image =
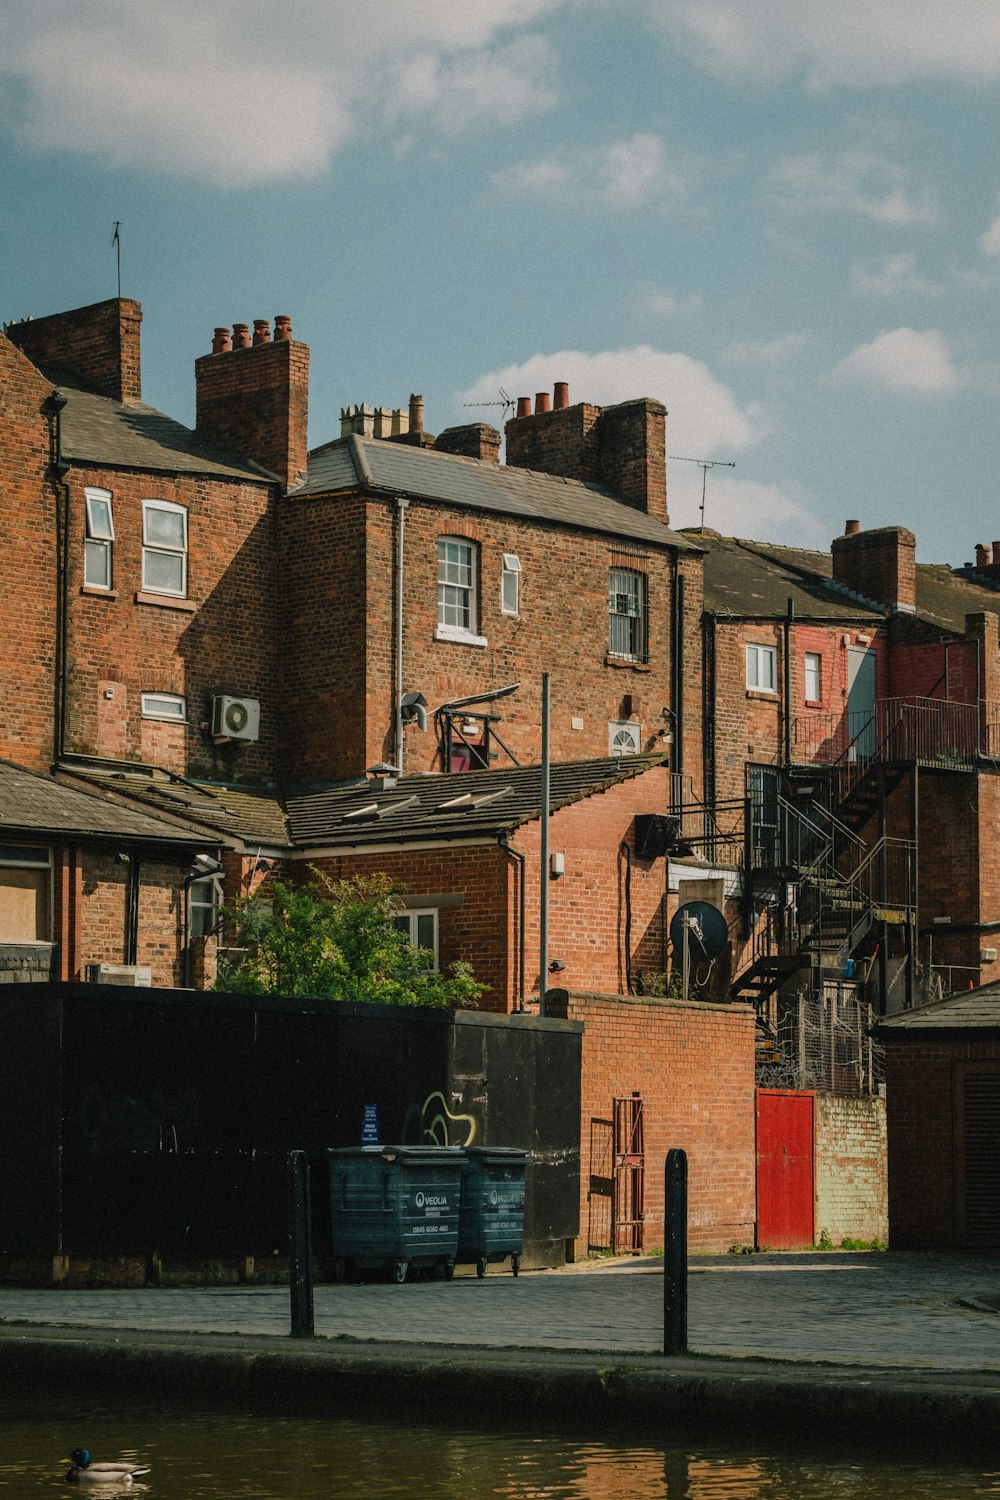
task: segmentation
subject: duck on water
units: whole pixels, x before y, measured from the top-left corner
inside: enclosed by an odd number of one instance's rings
[[[86,1484],[107,1484],[130,1485],[133,1479],[150,1472],[149,1466],[142,1465],[127,1461],[95,1462],[87,1449],[82,1447],[73,1449],[67,1461],[70,1465],[65,1477],[68,1482]]]

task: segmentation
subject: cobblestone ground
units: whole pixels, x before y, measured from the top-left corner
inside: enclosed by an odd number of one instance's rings
[[[689,1347],[698,1353],[932,1370],[1000,1370],[1000,1257],[891,1254],[697,1258],[691,1263],[689,1281]],[[421,1280],[400,1287],[385,1283],[316,1287],[316,1333],[324,1337],[501,1347],[655,1352],[661,1347],[663,1306],[662,1260],[643,1259],[589,1264],[549,1272],[456,1277],[452,1282]],[[0,1288],[0,1322],[187,1332],[286,1334],[289,1326],[289,1297],[286,1287],[245,1287],[181,1289],[31,1290]]]

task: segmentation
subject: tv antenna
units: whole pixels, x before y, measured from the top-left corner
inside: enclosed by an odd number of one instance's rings
[[[112,247],[115,247],[117,252],[117,294],[119,301],[121,298],[121,261],[120,238],[120,221],[115,221],[111,243]]]
[[[667,455],[671,460],[695,463],[702,468],[703,476],[699,532],[704,534],[704,524],[706,489],[707,471],[717,466],[726,467],[735,467],[735,461],[706,460],[706,459],[686,457],[678,455]]]
[[[502,387],[498,387],[500,399],[492,401],[470,402],[462,403],[464,407],[502,407],[506,418],[506,412],[516,409],[516,402]]]

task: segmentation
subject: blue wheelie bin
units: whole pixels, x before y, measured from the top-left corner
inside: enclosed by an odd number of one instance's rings
[[[476,1262],[477,1276],[484,1277],[488,1263],[500,1263],[510,1255],[513,1275],[518,1276],[523,1245],[526,1152],[517,1148],[489,1147],[467,1147],[463,1153],[460,1210],[458,1230],[458,1260],[463,1263]]]
[[[440,1266],[450,1279],[456,1261],[462,1152],[460,1148],[426,1148],[407,1145],[332,1149],[328,1151],[333,1261],[335,1278],[342,1280],[350,1264],[362,1269],[386,1269],[402,1284],[410,1267],[418,1269]]]

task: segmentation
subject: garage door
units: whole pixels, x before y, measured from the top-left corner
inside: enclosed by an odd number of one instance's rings
[[[960,1245],[978,1248],[1000,1248],[1000,1062],[967,1062],[956,1066],[956,1145],[958,1237]]]

